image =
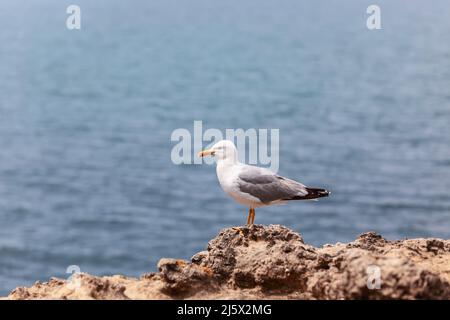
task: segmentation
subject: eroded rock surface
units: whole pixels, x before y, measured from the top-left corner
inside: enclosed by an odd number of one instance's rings
[[[320,248],[305,244],[300,234],[280,225],[256,225],[249,227],[240,227],[225,229],[209,242],[207,250],[195,254],[190,262],[177,259],[161,259],[158,265],[159,272],[146,274],[139,279],[121,276],[111,276],[97,277],[82,273],[70,281],[53,279],[46,283],[37,283],[29,288],[17,288],[10,293],[7,299],[287,299],[450,299],[450,241],[437,239],[419,239],[396,241],[387,241],[379,235],[371,232],[360,235],[355,241],[345,244],[326,245]]]

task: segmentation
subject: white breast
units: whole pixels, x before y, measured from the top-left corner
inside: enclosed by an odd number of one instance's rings
[[[217,164],[216,171],[219,182],[223,190],[227,193],[233,192],[237,190],[237,178],[239,173],[239,169],[237,164],[233,164],[223,161],[219,161]]]

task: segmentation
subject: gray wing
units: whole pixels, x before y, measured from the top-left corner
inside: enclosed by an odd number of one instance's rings
[[[273,201],[298,199],[308,195],[307,188],[302,184],[275,174],[267,169],[250,166],[245,166],[239,175],[238,186],[240,191],[251,195],[259,199],[264,203],[269,203]]]

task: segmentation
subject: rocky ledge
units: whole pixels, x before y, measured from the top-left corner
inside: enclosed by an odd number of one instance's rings
[[[207,250],[194,255],[190,262],[177,259],[161,259],[158,265],[159,272],[144,274],[139,279],[119,275],[98,277],[83,273],[76,275],[70,281],[54,278],[45,283],[37,283],[29,288],[19,287],[12,291],[6,299],[450,299],[450,240],[420,239],[389,241],[372,232],[362,234],[352,243],[328,245],[318,248],[305,244],[300,234],[280,225],[254,225],[250,227],[238,227],[225,229],[209,242]]]

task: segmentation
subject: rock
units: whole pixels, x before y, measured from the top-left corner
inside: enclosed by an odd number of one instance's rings
[[[161,259],[158,264],[158,273],[143,274],[139,279],[121,276],[96,277],[86,274],[79,274],[70,281],[53,279],[46,283],[37,283],[29,288],[17,288],[10,293],[7,299],[450,299],[450,241],[438,239],[417,239],[398,241],[388,241],[374,232],[363,233],[353,242],[346,244],[338,243],[317,248],[304,243],[300,234],[280,225],[254,225],[250,227],[239,227],[224,229],[208,243],[207,250],[195,254],[190,262],[177,259]]]
[[[198,266],[194,264],[190,264],[183,260],[175,259],[165,259],[160,260],[158,264],[160,275],[163,280],[163,286],[161,289],[162,292],[172,296],[180,298],[194,294],[199,290],[206,288],[215,289],[215,283],[212,270],[206,266]]]
[[[8,298],[20,300],[27,299],[106,299],[110,300],[127,299],[129,298],[124,294],[126,288],[114,279],[107,277],[96,277],[83,273],[81,273],[74,276],[71,281],[53,278],[48,283],[37,283],[30,288],[17,288],[11,292]]]

